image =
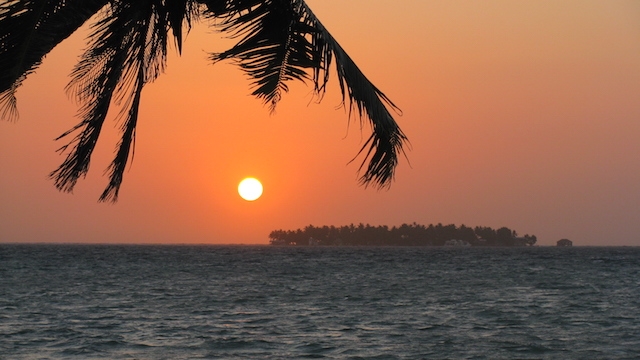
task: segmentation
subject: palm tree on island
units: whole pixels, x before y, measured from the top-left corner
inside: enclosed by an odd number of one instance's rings
[[[386,187],[392,181],[398,158],[407,139],[391,115],[390,110],[399,111],[392,101],[371,83],[313,13],[304,0],[6,0],[0,6],[0,117],[14,120],[17,116],[16,92],[26,77],[37,69],[46,54],[90,19],[94,19],[88,40],[89,46],[73,70],[67,89],[82,103],[79,112],[80,122],[57,138],[70,140],[58,150],[66,155],[66,160],[49,175],[59,190],[71,193],[79,178],[87,175],[92,154],[111,104],[120,104],[121,138],[116,147],[115,157],[108,168],[109,182],[99,201],[117,201],[125,167],[132,153],[143,86],[157,79],[165,67],[169,41],[173,40],[179,53],[182,48],[184,34],[197,19],[209,19],[213,26],[239,40],[234,46],[224,52],[212,54],[211,61],[233,60],[251,77],[254,94],[273,110],[283,94],[288,91],[287,82],[291,80],[310,81],[318,100],[322,99],[334,63],[344,103],[350,114],[356,111],[361,121],[368,120],[373,131],[358,153],[365,155],[360,169],[366,169],[359,179],[362,184]]]

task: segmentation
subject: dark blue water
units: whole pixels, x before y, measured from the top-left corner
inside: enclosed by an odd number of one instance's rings
[[[204,359],[225,358],[253,359],[280,358],[385,359],[640,359],[640,248],[335,248],[29,245],[0,245],[0,359]]]

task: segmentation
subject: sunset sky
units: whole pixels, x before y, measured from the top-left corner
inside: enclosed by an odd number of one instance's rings
[[[116,205],[96,202],[109,179],[102,175],[111,161],[117,140],[115,121],[106,124],[87,178],[79,182],[73,194],[59,193],[47,177],[65,158],[54,151],[65,143],[52,140],[77,123],[77,105],[64,91],[68,76],[85,45],[86,28],[58,46],[18,91],[19,121],[0,121],[0,242],[39,242],[267,244],[270,230],[329,225],[367,224],[392,226],[407,223],[508,227],[522,234],[536,234],[539,245],[551,245],[561,238],[569,238],[577,245],[640,245],[640,1],[544,0],[540,1],[370,0],[306,0],[314,12],[365,73],[404,113],[396,119],[412,144],[406,159],[401,159],[394,182],[388,191],[358,186],[359,158],[350,163],[371,131],[339,108],[340,94],[335,81],[320,105],[313,102],[310,86],[293,82],[274,115],[251,95],[248,79],[231,63],[210,64],[207,53],[227,49],[231,43],[202,21],[188,34],[181,57],[172,48],[165,74],[143,91],[134,159],[127,171]],[[250,203],[238,197],[237,184],[248,175],[262,180],[264,195]]]

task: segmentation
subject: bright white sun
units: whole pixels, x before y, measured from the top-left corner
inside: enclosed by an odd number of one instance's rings
[[[240,196],[244,199],[248,201],[253,201],[257,199],[262,195],[263,191],[263,187],[259,180],[252,178],[245,178],[239,183],[238,188],[238,192]]]

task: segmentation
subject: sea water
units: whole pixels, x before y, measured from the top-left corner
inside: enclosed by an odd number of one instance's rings
[[[549,248],[307,247],[236,246],[168,246],[0,245],[0,359],[288,359],[311,358],[344,359],[640,359],[640,248]]]

